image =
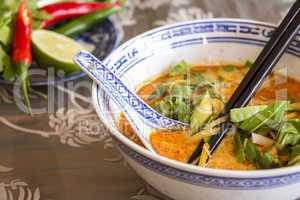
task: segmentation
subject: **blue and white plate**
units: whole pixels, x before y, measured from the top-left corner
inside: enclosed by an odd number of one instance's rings
[[[117,47],[119,43],[119,35],[114,24],[110,19],[106,19],[106,20],[100,23],[95,26],[90,30],[80,35],[80,36],[75,39],[80,43],[87,49],[91,51],[97,58],[103,59],[111,53],[113,49]],[[85,72],[76,72],[66,76],[60,77],[55,77],[51,79],[48,79],[46,70],[39,68],[37,63],[33,62],[31,69],[40,69],[38,74],[43,74],[45,75],[40,75],[30,79],[31,86],[42,86],[56,84],[68,81],[72,81],[85,76]],[[0,83],[11,84],[11,82],[9,82],[0,77]]]

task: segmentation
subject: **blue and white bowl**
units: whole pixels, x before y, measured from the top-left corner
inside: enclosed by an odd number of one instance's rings
[[[227,62],[241,63],[247,60],[254,60],[271,35],[276,26],[260,22],[246,20],[228,19],[213,19],[209,20],[199,20],[182,23],[155,29],[138,36],[125,43],[112,53],[104,62],[133,90],[144,81],[160,73],[171,65],[183,60],[193,64],[215,64]],[[268,170],[246,171],[236,171],[202,168],[174,161],[155,154],[133,143],[119,132],[116,125],[121,110],[107,97],[104,91],[94,84],[93,91],[93,101],[99,117],[110,130],[118,148],[130,165],[142,178],[159,191],[174,199],[185,200],[197,200],[201,199],[212,200],[249,200],[260,199],[265,200],[269,199],[276,200],[294,200],[300,197],[300,166]],[[277,69],[288,66],[287,72],[294,78],[300,79],[300,37],[298,36],[292,43],[287,51],[278,64]]]

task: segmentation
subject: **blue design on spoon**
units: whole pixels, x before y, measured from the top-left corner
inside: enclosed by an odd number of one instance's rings
[[[90,53],[86,51],[82,51],[75,56],[74,60],[81,68],[85,72],[98,84],[104,89],[109,96],[111,98],[116,102],[125,114],[125,115],[146,147],[147,147],[151,150],[153,150],[149,141],[149,136],[153,129],[180,128],[185,128],[189,125],[172,119],[171,119],[160,114],[148,105],[145,102],[129,89],[127,87],[118,77],[99,60],[94,56]]]

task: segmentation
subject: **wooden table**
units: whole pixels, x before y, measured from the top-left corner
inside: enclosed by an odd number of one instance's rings
[[[31,199],[76,200],[123,200],[128,199],[145,200],[166,199],[144,183],[122,159],[113,146],[108,134],[96,117],[95,113],[90,109],[89,120],[99,125],[95,143],[89,140],[89,144],[80,144],[75,138],[76,133],[65,127],[60,133],[49,126],[49,113],[41,114],[31,117],[20,111],[4,92],[6,86],[1,86],[0,123],[0,199],[9,199],[9,195],[13,195],[13,199]],[[177,21],[209,17],[243,18],[278,23],[293,1],[283,0],[129,0],[127,10],[115,19],[120,31],[124,30],[123,41],[124,41],[142,32],[162,24],[171,23]],[[38,107],[53,103],[40,99],[36,99],[33,106]],[[67,110],[76,112],[76,107],[71,103]],[[82,95],[89,98],[89,93],[85,90]],[[18,127],[10,127],[2,123],[13,123],[8,125]],[[70,95],[65,95],[66,100],[70,100]],[[51,111],[57,112],[58,106]],[[20,127],[31,130],[19,130]]]

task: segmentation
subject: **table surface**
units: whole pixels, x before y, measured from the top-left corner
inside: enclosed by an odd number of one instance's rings
[[[98,119],[89,101],[90,94],[89,90],[83,89],[72,92],[78,81],[73,86],[59,85],[55,92],[55,99],[59,98],[66,99],[62,105],[53,105],[54,100],[33,99],[33,108],[48,106],[49,113],[30,116],[23,113],[16,105],[7,86],[0,86],[0,192],[0,199],[26,199],[80,200],[84,199],[89,200],[99,199],[112,200],[123,200],[127,199],[142,200],[150,200],[167,199],[143,182],[126,163],[115,149],[108,133]],[[178,0],[129,0],[126,10],[114,18],[123,42],[134,36],[151,28],[180,21],[193,19],[217,17],[242,18],[278,23],[294,0]],[[82,130],[87,132],[94,131],[95,135],[87,137],[77,132]],[[78,94],[82,94],[80,106],[74,99]],[[87,83],[86,87],[90,88],[90,82],[87,78],[79,81]],[[47,87],[40,90],[46,91]]]

